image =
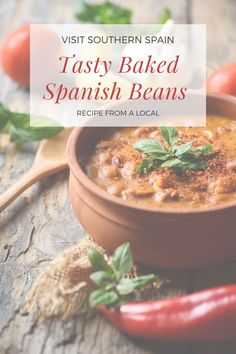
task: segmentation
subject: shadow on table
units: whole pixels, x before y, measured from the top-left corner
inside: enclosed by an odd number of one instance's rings
[[[170,342],[150,340],[136,339],[131,339],[138,345],[151,353],[176,354],[236,354],[236,338],[234,342],[227,342],[205,343],[190,343]]]

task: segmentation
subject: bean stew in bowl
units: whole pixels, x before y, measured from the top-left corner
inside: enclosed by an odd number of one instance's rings
[[[163,268],[194,268],[212,265],[236,257],[235,219],[236,215],[236,100],[225,95],[207,95],[207,126],[203,128],[157,128],[153,127],[121,128],[75,128],[70,137],[68,145],[68,158],[70,170],[69,190],[74,210],[84,228],[98,243],[109,251],[112,251],[123,242],[130,242],[135,260],[143,264]]]
[[[107,192],[122,199],[143,205],[173,208],[187,207],[192,208],[206,208],[210,206],[218,205],[228,201],[236,200],[236,122],[223,117],[207,116],[207,128],[147,128],[143,127],[135,128],[106,129],[103,139],[98,142],[83,163],[83,168],[90,179]]]

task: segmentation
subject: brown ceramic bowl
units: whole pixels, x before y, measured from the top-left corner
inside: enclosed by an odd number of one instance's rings
[[[207,209],[190,210],[186,209],[174,210],[157,207],[140,206],[123,200],[107,193],[92,182],[83,171],[78,161],[83,155],[102,134],[103,128],[89,128],[75,128],[71,134],[68,144],[68,155],[70,171],[69,190],[74,211],[85,229],[94,239],[98,243],[106,249],[112,252],[119,245],[125,242],[130,242],[134,257],[137,262],[145,265],[168,269],[198,268],[213,265],[236,257],[236,201],[219,206],[211,207]],[[227,96],[219,95],[207,95],[207,113],[223,116],[236,120],[236,100]]]

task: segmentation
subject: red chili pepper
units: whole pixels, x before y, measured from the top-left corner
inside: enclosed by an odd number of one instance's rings
[[[121,331],[125,333],[133,336],[165,340],[186,341],[213,341],[236,340],[236,285],[230,285],[197,292],[192,294],[170,299],[166,299],[157,301],[137,302],[124,304],[118,309],[109,310],[104,307],[99,307],[99,311],[117,328]]]

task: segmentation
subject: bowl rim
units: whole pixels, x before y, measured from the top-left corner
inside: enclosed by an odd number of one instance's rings
[[[213,213],[217,211],[223,211],[231,208],[236,207],[236,201],[227,202],[216,206],[207,207],[206,209],[202,208],[183,208],[179,209],[169,208],[164,208],[157,206],[150,206],[138,204],[134,202],[125,201],[121,198],[110,194],[105,190],[102,189],[91,180],[86,174],[81,167],[77,157],[77,144],[80,134],[86,129],[93,128],[95,127],[75,127],[72,131],[69,137],[67,145],[67,153],[69,169],[84,187],[101,199],[122,207],[130,209],[134,211],[142,211],[151,213],[155,213],[177,215],[185,215],[202,214]],[[236,98],[232,96],[225,94],[211,93],[207,93],[207,97],[219,100],[223,103],[228,104],[228,103],[236,105]]]

